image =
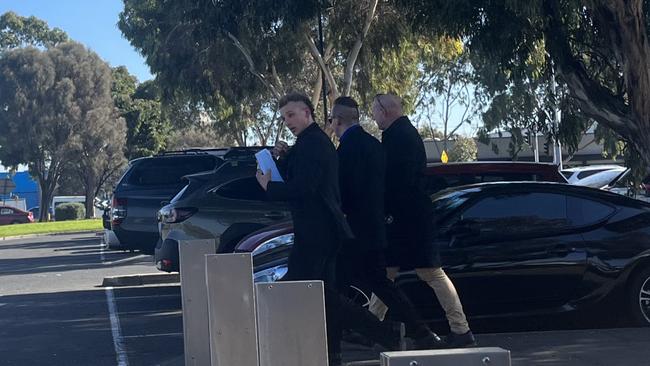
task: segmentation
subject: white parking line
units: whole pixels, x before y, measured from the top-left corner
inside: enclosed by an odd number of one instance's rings
[[[114,296],[112,287],[107,287],[106,292],[109,314],[111,325],[113,340],[118,366],[128,366],[128,359],[125,347],[121,333],[121,329]]]

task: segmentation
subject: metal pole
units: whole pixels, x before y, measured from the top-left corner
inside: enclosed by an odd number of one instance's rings
[[[534,159],[536,163],[539,163],[539,146],[538,135],[537,131],[535,131],[534,142]]]
[[[319,50],[322,58],[325,59],[324,50],[324,40],[322,18],[321,7],[321,3],[319,0],[318,9],[318,20],[319,42]],[[323,125],[326,125],[328,117],[327,104],[327,85],[325,75],[325,71],[321,70],[322,83],[323,105],[323,117],[324,115]]]
[[[555,75],[554,64],[551,60],[551,69],[552,85],[551,85],[553,97],[553,107],[554,111],[553,116],[553,128],[554,132],[553,137],[554,147],[553,145],[554,157],[554,164],[558,165],[558,169],[562,170],[562,155],[561,144],[558,137],[559,129],[559,125],[561,117],[561,113],[558,104],[558,100],[556,90],[556,84]]]

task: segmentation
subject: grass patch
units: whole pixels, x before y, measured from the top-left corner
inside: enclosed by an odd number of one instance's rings
[[[0,237],[5,237],[36,234],[57,233],[84,231],[99,231],[103,229],[102,223],[102,219],[90,219],[88,220],[76,220],[56,222],[48,222],[36,223],[22,224],[6,225],[0,226]]]

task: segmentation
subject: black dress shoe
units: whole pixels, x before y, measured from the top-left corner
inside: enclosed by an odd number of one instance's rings
[[[449,348],[459,348],[475,346],[477,344],[476,340],[471,331],[469,331],[463,334],[457,334],[452,332],[445,338],[445,342]]]
[[[416,350],[439,349],[447,348],[447,344],[435,333],[432,332],[425,336],[415,339],[414,344],[412,348]]]
[[[383,336],[373,345],[373,351],[379,352],[394,351],[403,351],[409,349],[408,338],[405,337],[406,331],[405,324],[401,322],[387,321],[383,322],[384,331],[382,332]]]

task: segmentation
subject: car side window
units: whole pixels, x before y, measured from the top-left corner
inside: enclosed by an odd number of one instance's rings
[[[567,199],[565,195],[541,192],[525,193],[502,194],[485,198],[473,204],[462,213],[461,220],[477,223],[481,229],[481,234],[491,234],[499,235],[518,234],[566,229],[571,226],[567,217]]]
[[[186,175],[213,170],[217,167],[218,159],[213,156],[206,155],[200,156],[179,156],[161,157],[145,160],[133,166],[131,173],[126,178],[126,183],[131,185],[152,187],[156,186],[177,185],[182,183],[182,177]]]
[[[262,201],[266,200],[266,192],[262,189],[254,176],[234,180],[219,187],[215,190],[210,190],[215,194],[222,197],[232,199],[256,201]]]
[[[12,209],[8,208],[3,208],[1,209],[0,210],[0,215],[11,215],[15,212]]]
[[[568,218],[572,226],[584,226],[596,224],[614,213],[615,208],[607,204],[581,197],[567,196],[567,210]]]

